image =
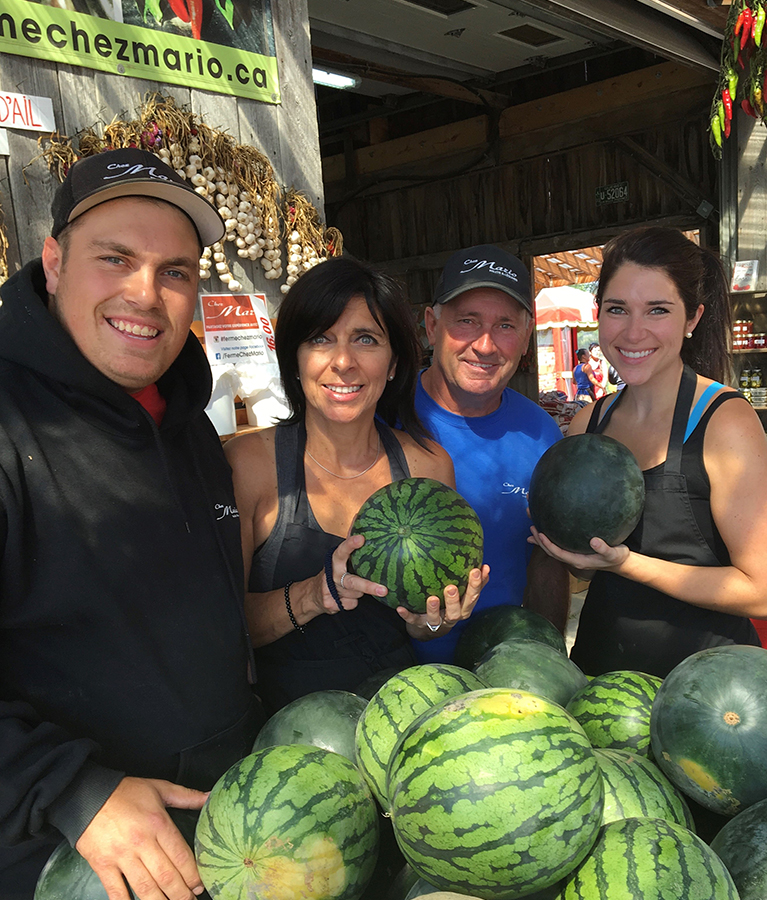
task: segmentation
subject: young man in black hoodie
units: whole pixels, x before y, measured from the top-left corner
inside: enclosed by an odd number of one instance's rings
[[[113,900],[128,900],[125,877],[141,900],[189,900],[203,891],[192,854],[164,808],[199,809],[216,778],[250,750],[259,722],[248,678],[250,647],[242,611],[242,579],[238,516],[221,444],[204,411],[211,389],[210,370],[198,341],[188,332],[196,304],[200,248],[221,239],[224,229],[217,211],[157,158],[141,150],[116,150],[76,162],[53,202],[54,225],[41,255],[2,286],[0,313],[0,870],[1,900],[32,900],[36,878],[62,835],[91,863]]]

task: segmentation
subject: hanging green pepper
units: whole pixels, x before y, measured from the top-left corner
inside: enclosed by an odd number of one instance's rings
[[[755,15],[752,33],[753,40],[756,47],[761,47],[762,35],[767,15],[767,11],[761,3]]]
[[[722,134],[720,121],[718,115],[714,115],[711,119],[710,126],[713,137],[718,147],[722,148]]]
[[[718,118],[720,127],[720,131],[724,131],[726,120],[725,110],[723,102],[720,99],[717,104],[716,110],[716,114]]]
[[[727,71],[728,90],[730,95],[731,101],[733,103],[735,102],[738,82],[738,73],[730,66]]]

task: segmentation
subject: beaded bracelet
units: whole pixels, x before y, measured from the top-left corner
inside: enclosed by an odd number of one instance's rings
[[[338,606],[339,610],[345,611],[333,578],[332,563],[333,550],[329,550],[326,555],[324,568],[328,590]]]
[[[296,630],[302,633],[305,633],[305,629],[297,622],[291,607],[289,595],[289,589],[294,582],[291,581],[286,584],[284,588],[284,594],[286,607],[288,615],[292,624]]]

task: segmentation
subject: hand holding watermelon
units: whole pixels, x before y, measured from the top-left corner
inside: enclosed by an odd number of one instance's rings
[[[528,542],[536,544],[548,555],[581,574],[589,574],[598,569],[615,570],[627,560],[630,552],[627,546],[622,544],[612,547],[599,537],[592,537],[589,544],[593,553],[578,553],[563,549],[551,541],[548,537],[537,530],[535,526],[531,526],[531,537],[528,538]]]
[[[111,897],[127,896],[123,878],[147,896],[150,888],[161,884],[166,893],[181,896],[191,890],[199,893],[203,888],[192,851],[166,811],[167,806],[190,809],[201,809],[207,797],[205,793],[157,779],[126,777],[118,785],[77,841],[76,848],[98,876]]]
[[[379,579],[387,584],[389,592],[383,602],[395,608],[407,623],[411,636],[425,640],[445,625],[449,627],[470,615],[489,576],[489,566],[482,566],[483,535],[482,527],[474,510],[455,490],[434,479],[419,477],[402,479],[380,488],[363,503],[352,524],[352,533],[365,536],[365,545],[353,553],[349,562],[358,575]],[[444,597],[444,615],[439,614]]]

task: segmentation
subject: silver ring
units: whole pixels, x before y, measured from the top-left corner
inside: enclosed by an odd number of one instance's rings
[[[426,625],[428,629],[432,632],[437,632],[443,623],[443,619],[441,616],[438,625],[432,625],[430,622],[426,621]]]
[[[351,573],[345,571],[342,575],[340,579],[339,586],[340,584],[341,589],[344,589],[344,582],[345,578]]]

